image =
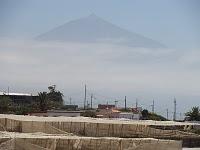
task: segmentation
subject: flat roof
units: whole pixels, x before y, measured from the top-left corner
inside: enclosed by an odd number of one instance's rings
[[[10,93],[4,92],[0,92],[0,95],[9,95],[22,96],[34,96],[34,95],[26,93]]]

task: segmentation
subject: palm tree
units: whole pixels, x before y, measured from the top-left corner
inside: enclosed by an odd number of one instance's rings
[[[63,93],[62,93],[59,91],[55,89],[56,85],[53,85],[48,87],[49,91],[47,94],[48,104],[49,108],[58,108],[62,106],[63,106],[63,95],[64,97]]]
[[[200,111],[199,107],[192,107],[192,110],[186,113],[186,115],[190,121],[200,121]]]
[[[43,111],[47,110],[47,92],[39,92],[38,94],[39,98],[39,102],[40,110]]]

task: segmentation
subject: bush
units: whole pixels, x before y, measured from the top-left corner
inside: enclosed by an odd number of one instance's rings
[[[86,117],[91,117],[95,118],[96,117],[96,113],[93,111],[88,110],[84,112],[80,115]]]
[[[164,117],[155,113],[151,113],[147,111],[149,110],[144,109],[142,112],[142,119],[145,120],[151,120],[162,121],[166,121],[168,120]]]

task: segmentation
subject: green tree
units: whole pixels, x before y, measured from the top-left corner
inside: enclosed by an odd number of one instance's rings
[[[149,111],[145,109],[143,110],[142,110],[141,114],[142,112],[142,118],[144,119],[148,119],[149,112],[147,112]]]
[[[10,98],[6,96],[2,96],[0,99],[0,113],[7,113],[9,110],[9,108],[11,104],[11,99]]]
[[[39,104],[40,110],[43,111],[47,110],[47,103],[48,105],[47,100],[47,92],[39,92],[38,94]]]
[[[47,93],[48,105],[50,109],[55,108],[59,108],[63,106],[63,96],[64,96],[61,92],[56,90],[55,87],[56,87],[54,84],[53,86],[49,86],[48,89],[49,89],[49,93]]]
[[[152,113],[145,109],[142,111],[142,119],[145,120],[153,120],[162,121],[166,121],[168,120],[164,117],[155,113]]]
[[[96,113],[93,111],[88,110],[84,112],[80,115],[86,117],[91,117],[95,118],[96,117]]]
[[[191,121],[200,121],[200,111],[199,107],[192,107],[192,109],[188,112],[185,114],[188,118],[190,122]]]

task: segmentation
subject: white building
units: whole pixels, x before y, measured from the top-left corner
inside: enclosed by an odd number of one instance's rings
[[[131,112],[122,112],[120,113],[119,114],[119,118],[130,119],[135,120],[139,120],[140,118],[140,114],[139,113],[135,114]]]

